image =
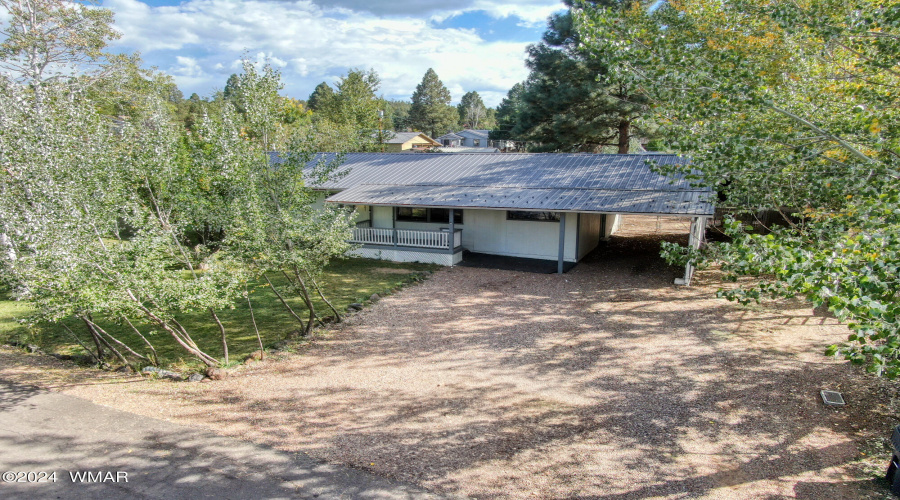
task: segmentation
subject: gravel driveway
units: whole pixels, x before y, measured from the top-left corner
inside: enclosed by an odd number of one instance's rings
[[[671,229],[686,235],[687,222],[656,225],[656,219],[628,219],[613,243],[563,276],[456,267],[437,272],[426,282],[381,300],[299,354],[249,367],[229,380],[209,384],[163,383],[70,385],[64,391],[130,411],[193,425],[352,466],[440,492],[482,498],[858,498],[879,486],[857,474],[861,435],[886,429],[883,416],[861,410],[872,392],[855,369],[821,355],[825,345],[843,339],[847,329],[797,302],[744,308],[715,298],[715,272],[697,273],[693,287],[676,289],[671,282],[682,270],[668,267],[658,257],[658,241]],[[817,393],[823,388],[842,390],[849,406],[838,409],[824,407]],[[651,237],[630,237],[650,231]]]

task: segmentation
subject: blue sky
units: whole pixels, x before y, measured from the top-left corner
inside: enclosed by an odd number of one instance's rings
[[[511,86],[528,76],[524,63],[526,46],[539,40],[549,15],[564,8],[559,0],[457,0],[453,2],[430,0],[311,0],[295,1],[273,0],[102,0],[101,5],[114,11],[122,38],[114,43],[113,50],[125,52],[139,51],[146,62],[173,76],[184,93],[207,95],[223,87],[229,75],[238,71],[242,54],[258,62],[267,60],[282,71],[286,95],[304,100],[322,80],[331,84],[352,68],[374,69],[382,79],[381,91],[387,98],[408,100],[427,69],[434,68],[457,102],[466,91],[477,90],[489,106],[497,105]]]

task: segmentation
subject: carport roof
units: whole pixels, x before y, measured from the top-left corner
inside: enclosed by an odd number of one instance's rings
[[[676,155],[648,154],[621,155],[599,154],[563,154],[557,153],[523,154],[510,153],[450,154],[432,153],[415,155],[384,153],[350,153],[339,169],[348,173],[337,180],[321,184],[316,188],[339,192],[325,201],[347,204],[556,211],[682,215],[712,215],[711,190],[691,186],[687,180],[679,177],[666,177],[650,171],[648,162],[664,165],[689,163],[688,159]],[[334,153],[321,153],[317,159],[334,160]]]

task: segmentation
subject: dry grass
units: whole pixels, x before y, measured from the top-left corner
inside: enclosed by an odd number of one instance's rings
[[[667,229],[686,233],[686,224],[668,223],[657,228],[655,220],[629,219],[615,243],[562,276],[462,268],[440,270],[429,281],[386,298],[299,353],[245,368],[229,380],[205,384],[150,382],[124,384],[53,381],[53,369],[36,370],[60,390],[129,411],[188,424],[357,467],[447,493],[484,498],[854,498],[883,495],[881,484],[862,476],[861,443],[890,434],[889,410],[873,411],[887,385],[864,377],[844,363],[821,356],[824,346],[846,336],[846,328],[795,301],[744,308],[712,297],[718,285],[714,272],[699,273],[691,288],[676,288],[670,283],[682,270],[668,267],[656,257],[659,238],[672,238]],[[850,405],[842,409],[824,408],[817,393],[822,388],[841,390]],[[4,355],[0,377],[16,377],[23,364]]]

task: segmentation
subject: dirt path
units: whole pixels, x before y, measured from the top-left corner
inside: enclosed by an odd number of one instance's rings
[[[825,345],[842,340],[847,329],[797,302],[746,308],[713,298],[718,285],[712,272],[697,273],[692,288],[676,288],[670,283],[681,273],[658,260],[658,241],[668,229],[682,231],[678,223],[663,224],[651,238],[627,239],[630,235],[656,231],[656,220],[627,220],[618,241],[562,276],[462,268],[439,271],[429,281],[384,299],[301,354],[247,368],[240,376],[216,383],[58,384],[59,390],[129,411],[189,424],[362,469],[441,492],[484,498],[852,498],[884,496],[865,468],[882,463],[881,455],[865,462],[866,443],[889,435],[892,423],[884,398],[885,384],[867,379],[852,367],[821,355]],[[849,404],[840,409],[824,407],[817,393],[823,388],[842,391]],[[13,377],[29,370],[22,367],[0,369],[0,376]]]

